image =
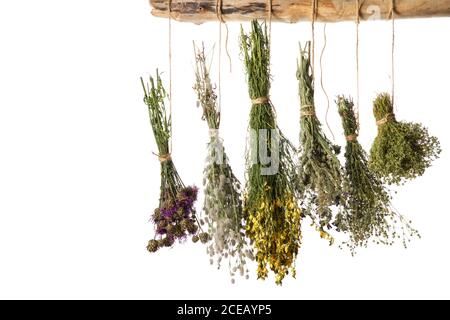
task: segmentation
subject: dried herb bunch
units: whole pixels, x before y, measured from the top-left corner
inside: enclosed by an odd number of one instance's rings
[[[198,189],[195,187],[185,187],[176,169],[169,152],[169,143],[171,136],[171,119],[167,115],[164,101],[167,96],[159,74],[157,70],[156,81],[152,76],[148,85],[146,85],[141,77],[141,80],[144,91],[144,102],[148,107],[151,124],[158,149],[161,166],[161,181],[159,206],[154,212],[152,217],[156,230],[155,238],[149,241],[147,248],[149,252],[154,252],[163,247],[169,247],[173,246],[176,240],[183,241],[190,235],[195,243],[199,239],[206,243],[208,238],[208,234],[201,231],[196,215],[194,204],[197,198]]]
[[[241,27],[241,49],[247,76],[249,95],[252,100],[249,125],[251,132],[250,146],[247,156],[247,180],[244,198],[244,210],[246,217],[246,231],[253,244],[256,251],[256,260],[258,264],[257,274],[259,279],[266,279],[269,269],[275,273],[276,283],[281,284],[285,276],[290,272],[295,278],[295,261],[301,242],[301,233],[300,229],[301,215],[298,205],[298,177],[294,160],[296,156],[296,150],[277,127],[274,108],[269,99],[270,83],[270,48],[266,25],[252,20],[251,27],[251,32],[247,35]],[[262,154],[272,158],[272,162],[267,164]]]
[[[345,168],[344,191],[349,195],[346,199],[346,210],[336,217],[335,225],[339,230],[349,234],[349,241],[345,243],[353,255],[357,247],[367,247],[369,241],[379,244],[392,245],[397,237],[402,239],[405,246],[410,237],[418,236],[418,232],[410,227],[410,223],[394,210],[391,205],[391,196],[379,177],[369,169],[368,156],[357,139],[358,135],[358,124],[355,116],[353,100],[339,96],[336,101],[347,141],[345,155]],[[401,234],[396,228],[400,226]]]
[[[197,94],[198,101],[203,110],[203,119],[208,123],[210,138],[207,149],[208,153],[205,166],[203,183],[205,188],[204,211],[206,216],[204,220],[209,225],[209,232],[212,237],[212,243],[207,247],[207,251],[211,258],[212,265],[215,259],[219,269],[223,260],[227,260],[233,284],[235,282],[234,275],[239,274],[248,278],[247,259],[253,259],[252,250],[245,236],[245,231],[239,180],[234,175],[223,145],[223,140],[219,137],[220,112],[214,87],[211,80],[209,66],[204,49],[195,48],[196,67],[195,71],[196,79],[194,89]]]
[[[341,148],[333,144],[325,135],[322,129],[321,124],[316,115],[314,101],[314,82],[311,64],[310,42],[307,42],[304,48],[300,48],[300,58],[298,62],[297,76],[299,83],[299,91],[301,107],[300,128],[301,126],[300,141],[301,150],[300,161],[300,167],[301,189],[304,195],[304,199],[302,208],[305,214],[311,217],[321,233],[322,237],[332,241],[332,239],[324,229],[332,229],[333,212],[332,207],[340,205],[342,196],[342,184],[343,180],[342,167],[337,157]]]
[[[378,95],[374,102],[373,111],[378,127],[378,134],[374,142],[370,152],[370,168],[381,176],[386,183],[391,184],[403,184],[406,180],[413,179],[424,174],[425,170],[431,166],[432,161],[438,158],[441,152],[439,140],[435,137],[429,135],[428,129],[418,123],[414,123],[397,121],[394,113],[392,100],[389,94],[383,93]]]

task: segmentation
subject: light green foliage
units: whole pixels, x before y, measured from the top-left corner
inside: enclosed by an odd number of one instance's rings
[[[374,102],[373,112],[378,125],[378,134],[374,141],[373,145],[370,152],[370,168],[382,177],[385,182],[389,184],[402,184],[407,180],[413,179],[424,174],[425,170],[431,166],[432,161],[439,157],[441,150],[439,140],[435,137],[429,135],[428,129],[418,123],[402,122],[395,119],[392,101],[388,94],[384,93],[378,95]]]
[[[347,195],[345,207],[337,216],[335,223],[339,231],[347,232],[350,239],[346,243],[353,255],[357,247],[366,247],[370,240],[376,243],[391,245],[397,237],[402,238],[405,247],[410,236],[418,235],[417,231],[411,228],[409,222],[392,209],[390,195],[379,177],[369,169],[367,155],[357,139],[358,125],[355,115],[353,101],[340,95],[336,101],[347,141],[345,153],[345,168],[344,191]],[[396,228],[401,227],[401,233]]]
[[[300,138],[301,151],[300,162],[300,167],[301,189],[304,194],[304,202],[303,206],[304,214],[309,215],[322,231],[326,228],[330,229],[333,217],[332,206],[339,205],[342,201],[342,168],[336,154],[340,153],[340,148],[329,141],[323,132],[321,124],[315,114],[314,97],[314,81],[311,66],[310,42],[309,41],[301,52],[298,64],[297,76],[299,83],[299,91],[301,106],[301,112],[300,125],[301,129]]]

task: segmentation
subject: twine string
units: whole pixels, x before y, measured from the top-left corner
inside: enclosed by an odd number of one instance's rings
[[[222,13],[222,0],[217,0],[216,5],[216,12],[219,22],[219,39],[218,60],[218,109],[219,117],[221,113],[222,99],[222,98],[221,91],[222,93],[221,86],[221,76],[222,54],[222,23],[224,23],[224,21]]]
[[[269,28],[269,33],[268,38],[269,44],[269,48],[271,48],[272,44],[272,14],[273,4],[272,0],[267,0],[266,7],[268,12]],[[273,105],[272,101],[271,101],[269,96],[265,97],[260,97],[256,99],[252,100],[253,105],[256,105],[267,104],[271,106],[275,119],[276,119],[277,115],[276,110]]]
[[[300,115],[302,117],[312,116],[316,116],[316,113],[313,111],[302,111]]]
[[[391,0],[391,8],[390,12],[392,20],[392,33],[391,54],[391,86],[392,86],[391,90],[392,102],[395,108],[395,78],[395,0]]]
[[[253,106],[258,105],[265,104],[269,104],[270,102],[270,98],[268,97],[257,97],[259,98],[252,99],[252,101],[251,101]]]
[[[311,25],[312,39],[312,60],[311,58],[312,64],[311,64],[313,79],[315,74],[315,72],[314,74],[315,66],[315,23],[316,17],[317,11],[316,13],[317,7],[317,1],[319,0],[311,0],[312,12],[311,21],[312,21]]]
[[[214,139],[219,137],[219,129],[209,129],[209,136]]]
[[[379,126],[379,127],[391,121],[395,121],[395,114],[393,113],[388,113],[385,117],[381,119],[376,122],[377,126]]]
[[[169,116],[170,128],[170,144],[169,155],[173,150],[173,143],[172,145],[173,137],[172,115],[172,0],[169,0],[168,7],[169,11],[168,34],[168,47],[169,69],[169,112],[170,118]]]
[[[230,73],[232,72],[232,62],[230,54],[228,48],[229,30],[228,25],[227,25],[223,15],[223,0],[216,0],[216,14],[219,21],[219,30],[221,36],[223,34],[222,33],[222,24],[226,25],[225,26],[226,31],[225,42],[225,50],[229,61],[229,65]],[[221,47],[222,43],[222,39],[220,35],[220,44],[219,47]]]
[[[325,22],[323,30],[324,44],[321,52],[320,59],[320,77],[321,77],[320,81],[322,90],[326,97],[327,101],[327,106],[325,118],[325,122],[333,138],[333,140],[335,140],[335,136],[328,121],[328,117],[330,106],[330,99],[328,94],[325,89],[323,78],[323,58],[327,44],[327,40],[326,29],[327,24]]]
[[[308,104],[306,105],[301,106],[301,110],[300,115],[302,117],[312,116],[316,116],[315,110],[313,105]]]
[[[357,124],[357,132],[359,132],[360,128],[360,80],[359,59],[359,33],[360,17],[360,13],[361,7],[360,0],[356,0],[356,6],[355,10],[356,14],[356,100],[355,113]]]
[[[269,22],[269,43],[271,46],[272,34],[272,11],[273,5],[272,0],[268,0],[267,2],[267,6]]]
[[[216,0],[216,14],[218,18],[218,19],[221,23],[225,23],[225,21],[223,17],[222,7],[223,5],[223,0]]]
[[[158,161],[159,159],[160,163],[164,163],[168,161],[171,161],[172,159],[171,154],[169,153],[162,155],[154,153],[153,154],[158,157]]]

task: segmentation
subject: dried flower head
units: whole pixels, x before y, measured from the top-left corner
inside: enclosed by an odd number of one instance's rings
[[[177,171],[170,155],[169,144],[171,136],[171,121],[166,111],[165,102],[167,95],[158,72],[157,71],[156,82],[151,76],[149,84],[145,85],[143,79],[141,78],[142,85],[144,90],[144,102],[148,108],[151,125],[159,152],[159,158],[161,165],[161,181],[159,207],[153,212],[152,219],[155,225],[157,239],[150,240],[147,249],[151,252],[155,252],[160,248],[173,246],[176,240],[182,241],[190,234],[195,235],[199,229],[195,214],[194,204],[197,199],[198,188],[194,187],[185,187]]]

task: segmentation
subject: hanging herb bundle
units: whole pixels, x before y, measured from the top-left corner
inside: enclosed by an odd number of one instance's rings
[[[247,155],[247,181],[244,199],[244,210],[246,217],[246,231],[253,244],[256,251],[256,260],[258,264],[257,274],[259,279],[265,279],[268,275],[268,269],[272,270],[275,274],[277,284],[281,284],[283,279],[290,272],[295,278],[295,261],[301,242],[301,235],[300,226],[301,214],[298,205],[298,178],[294,161],[296,150],[280,131],[276,124],[274,108],[269,99],[270,83],[270,48],[266,25],[260,24],[256,21],[252,21],[250,34],[245,34],[241,27],[241,51],[243,56],[252,106],[250,114],[250,126],[251,134],[250,149]],[[265,161],[265,157],[270,157],[272,162]]]
[[[203,119],[208,123],[210,136],[203,183],[205,188],[204,211],[206,215],[205,220],[209,227],[209,232],[212,237],[212,243],[207,247],[207,251],[211,258],[211,265],[215,259],[219,269],[223,260],[227,260],[233,284],[235,280],[234,276],[238,273],[248,279],[247,259],[253,259],[251,247],[246,239],[240,191],[241,186],[239,181],[233,173],[221,139],[218,133],[220,125],[220,112],[214,87],[212,83],[204,49],[195,48],[196,67],[195,71],[196,79],[194,89],[197,94],[198,101],[203,110]]]
[[[377,122],[378,132],[370,152],[370,168],[382,177],[385,182],[389,184],[402,184],[407,180],[422,176],[427,168],[431,166],[432,161],[438,158],[441,152],[439,140],[435,137],[429,135],[427,128],[418,123],[414,123],[397,121],[394,113],[392,100],[389,94],[383,93],[378,95],[374,102],[373,110],[375,118]]]
[[[145,85],[143,79],[141,78],[142,85],[144,90],[144,102],[148,107],[151,124],[158,149],[161,166],[161,181],[159,206],[154,212],[152,217],[156,230],[155,238],[149,241],[147,248],[148,252],[154,252],[163,247],[169,247],[173,246],[176,240],[182,241],[191,235],[194,242],[200,241],[206,243],[209,237],[207,233],[202,232],[197,220],[194,205],[197,198],[198,189],[195,187],[185,187],[176,169],[169,152],[169,141],[171,137],[171,119],[167,116],[164,101],[167,95],[162,83],[159,73],[157,71],[156,82],[151,76],[149,85]]]
[[[343,194],[341,189],[343,180],[342,169],[341,165],[337,157],[340,151],[339,147],[331,143],[322,130],[321,124],[316,116],[314,101],[314,82],[311,64],[310,42],[307,42],[305,48],[301,49],[297,72],[297,77],[299,81],[299,91],[301,106],[300,128],[301,126],[300,143],[301,147],[300,166],[301,189],[304,194],[304,203],[302,208],[306,215],[310,216],[317,226],[320,232],[322,237],[328,240],[332,243],[334,239],[324,230],[332,227],[333,212],[332,207],[340,205]]]
[[[397,237],[402,238],[405,246],[410,236],[419,236],[417,231],[411,228],[409,222],[405,220],[403,216],[395,212],[391,206],[391,197],[379,177],[368,168],[368,156],[357,139],[358,135],[358,126],[355,114],[353,101],[340,95],[336,101],[347,141],[345,155],[346,162],[345,167],[344,192],[348,193],[345,214],[339,213],[334,224],[339,230],[349,234],[349,240],[346,244],[353,255],[357,247],[366,247],[370,240],[379,244],[392,245]],[[399,234],[396,228],[398,225],[403,233]]]

